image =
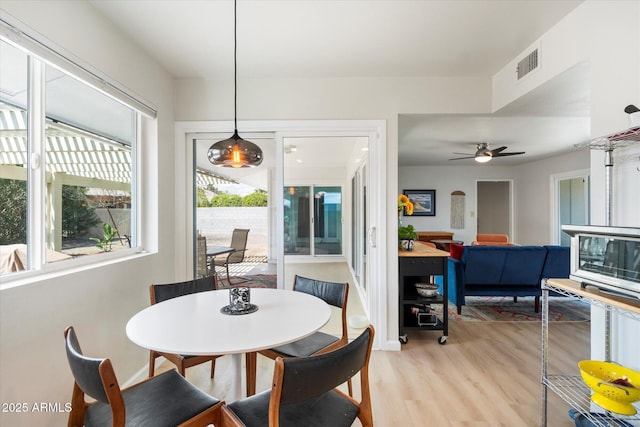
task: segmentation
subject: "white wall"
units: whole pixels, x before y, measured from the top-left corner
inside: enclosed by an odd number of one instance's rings
[[[528,163],[518,168],[515,194],[516,212],[516,233],[519,241],[535,245],[548,244],[553,243],[551,239],[552,229],[551,205],[552,197],[551,176],[564,173],[577,171],[589,168],[590,155],[588,150],[579,150],[571,153],[539,161]]]
[[[131,316],[148,304],[148,286],[151,281],[169,281],[173,279],[173,192],[157,190],[173,187],[173,94],[171,77],[142,51],[124,37],[88,3],[83,1],[20,1],[2,0],[0,8],[49,39],[158,107],[158,129],[150,130],[151,142],[143,148],[146,170],[143,185],[145,220],[141,226],[151,252],[128,260],[43,278],[0,291],[0,402],[26,402],[30,408],[35,403],[65,403],[70,401],[73,381],[64,352],[63,330],[69,325],[75,326],[84,350],[93,356],[110,356],[121,382],[125,382],[148,361],[148,352],[130,342],[124,332],[126,323]],[[46,412],[24,414],[0,413],[0,424],[4,426],[66,425],[67,413]]]

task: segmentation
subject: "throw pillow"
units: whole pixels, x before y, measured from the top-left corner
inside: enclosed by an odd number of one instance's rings
[[[459,260],[461,260],[463,253],[464,249],[464,245],[456,244],[452,243],[449,249],[450,257]]]

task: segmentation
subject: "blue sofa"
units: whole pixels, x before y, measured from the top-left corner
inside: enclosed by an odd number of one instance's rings
[[[515,301],[518,296],[535,296],[535,312],[539,311],[541,291],[541,279],[546,278],[568,278],[570,270],[570,248],[566,246],[466,246],[460,260],[449,257],[448,265],[448,299],[456,306],[459,315],[465,302],[465,296],[513,296]]]

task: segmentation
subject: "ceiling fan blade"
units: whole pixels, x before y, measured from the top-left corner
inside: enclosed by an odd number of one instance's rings
[[[498,148],[489,150],[492,154],[490,155],[495,156],[503,151],[507,149],[506,145]]]
[[[465,153],[457,152],[453,152],[453,154],[468,156],[472,156],[475,154],[473,153]]]
[[[469,159],[473,159],[477,156],[473,155],[468,157],[463,157],[448,159],[449,160],[454,160]],[[455,152],[454,154],[456,154]]]
[[[525,154],[525,152],[511,152],[507,153],[498,153],[493,156],[494,157],[500,157],[518,155]]]

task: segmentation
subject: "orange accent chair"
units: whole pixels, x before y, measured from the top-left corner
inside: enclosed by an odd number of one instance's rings
[[[476,241],[471,242],[471,245],[476,246],[480,245],[491,246],[510,246],[515,245],[511,242],[509,242],[509,237],[505,234],[477,234]]]

